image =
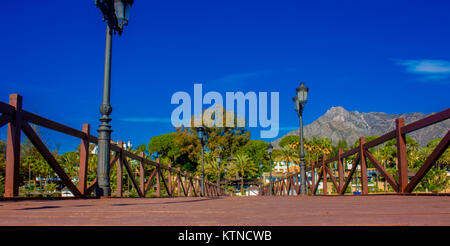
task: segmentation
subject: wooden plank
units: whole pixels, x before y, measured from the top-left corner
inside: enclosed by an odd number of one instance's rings
[[[83,139],[87,138],[86,134],[81,131],[64,125],[32,113],[25,111],[23,111],[23,116],[24,120],[37,125],[50,129],[66,134],[72,136]]]
[[[406,134],[414,131],[440,122],[450,118],[450,108],[447,108],[447,109],[440,112],[427,117],[416,121],[407,125],[402,128],[401,133],[402,134]]]
[[[366,158],[364,154],[364,151],[365,137],[361,137],[360,140],[360,159],[361,181],[362,193],[363,195],[367,195],[368,193],[368,186],[367,167]]]
[[[352,168],[346,181],[341,189],[339,194],[341,195],[345,193],[345,191],[347,188],[350,182],[355,171],[357,166],[360,159],[360,154],[359,152],[356,158],[352,164]]]
[[[339,192],[339,187],[331,171],[328,167],[329,166],[326,166],[326,170],[330,177],[330,179],[331,179],[334,186],[337,192]]]
[[[450,143],[450,131],[449,129],[444,137],[426,160],[414,177],[411,180],[407,186],[405,190],[405,193],[411,193],[417,185],[423,178],[431,168],[433,165],[446,150],[449,147]]]
[[[21,138],[21,129],[24,123],[22,116],[22,97],[17,94],[10,94],[9,106],[15,111],[15,113],[8,125],[7,131],[7,135],[5,169],[5,188],[4,197],[17,197],[19,194],[20,170]]]
[[[172,196],[172,194],[168,187],[162,172],[160,168],[159,171],[158,169],[160,175],[159,175],[161,180],[162,180],[164,186],[166,190],[166,191],[171,198]]]
[[[179,179],[179,188],[178,188],[181,192],[181,188],[183,192],[186,197],[189,196],[186,194],[188,194],[186,190],[182,181],[182,177],[181,173],[180,168],[178,169],[179,173],[178,177]],[[185,180],[186,182],[186,177]],[[179,195],[180,197],[180,194]]]
[[[359,147],[354,147],[356,148],[346,151],[348,152],[343,153],[341,157],[344,158],[346,158],[355,154],[359,152]]]
[[[339,181],[339,185],[338,194],[339,192],[343,186],[344,182],[344,171],[342,155],[343,151],[341,148],[338,151],[338,169]]]
[[[5,115],[1,115],[0,118],[0,128],[12,121],[12,117],[9,115],[3,114]]]
[[[375,167],[386,180],[397,193],[398,191],[398,185],[394,178],[390,175],[376,159],[368,150],[365,150],[365,154],[369,159]]]
[[[365,143],[364,148],[367,149],[374,147],[385,142],[394,138],[395,138],[395,131],[391,131],[369,142]]]
[[[316,193],[321,180],[323,179],[323,168],[321,168],[318,175],[318,179],[314,187],[312,194],[315,195]]]
[[[26,123],[22,125],[22,128],[27,137],[41,154],[51,167],[57,174],[61,180],[69,189],[75,196],[82,197],[83,195],[72,182],[70,178],[67,175],[51,153],[44,144],[29,124]]]
[[[396,130],[397,150],[397,154],[398,178],[399,182],[398,183],[399,187],[398,192],[403,193],[405,192],[406,187],[408,183],[408,170],[407,157],[406,140],[406,135],[401,133],[404,126],[404,119],[402,118],[398,118],[400,119],[396,119]]]
[[[155,175],[157,172],[157,168],[154,168],[154,169],[147,182],[145,186],[145,190],[144,194],[145,193],[149,190],[151,183],[155,177]]]
[[[157,166],[156,168],[157,172],[156,177],[157,182],[156,187],[156,196],[159,197],[161,196],[161,184],[160,179],[161,181],[161,175],[160,166]]]
[[[79,173],[79,177],[78,190],[84,195],[86,194],[87,176],[88,169],[89,155],[89,146],[88,137],[87,138],[83,139],[82,139],[80,147],[80,154]],[[87,136],[91,135],[90,134],[90,128],[89,124],[83,124],[82,130],[86,135]]]
[[[312,162],[311,165],[311,186],[310,191],[311,189],[311,194],[313,194],[313,190],[315,187],[315,162]]]
[[[123,163],[125,166],[130,178],[132,182],[132,183],[137,191],[139,196],[141,197],[145,197],[144,196],[134,176],[131,168],[126,158],[127,157],[123,158]]]
[[[140,189],[144,197],[145,197],[145,172],[143,160],[141,160],[139,161],[140,165]],[[146,159],[143,157],[145,156],[143,152],[140,152],[140,156],[142,159]]]
[[[199,196],[197,195],[197,191],[192,178],[190,178],[190,185],[192,188],[192,192],[193,192],[195,197]]]
[[[0,102],[0,113],[1,113],[12,116],[13,115],[15,111],[15,107],[3,102]],[[10,97],[10,99],[12,95],[19,95],[17,94],[11,94]]]

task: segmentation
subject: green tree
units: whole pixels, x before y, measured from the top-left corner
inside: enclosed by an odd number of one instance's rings
[[[78,149],[77,151],[73,151],[67,152],[58,157],[60,165],[64,168],[64,169],[66,173],[70,178],[74,178],[78,176],[80,159],[80,154]]]
[[[279,143],[280,148],[284,148],[286,146],[292,146],[293,149],[295,146],[299,146],[300,142],[300,137],[296,135],[289,135],[284,137],[283,137],[281,141]]]
[[[220,153],[223,160],[227,158],[238,151],[250,141],[250,133],[245,127],[238,127],[236,123],[234,127],[218,127],[214,126],[210,127],[204,127],[208,138],[205,148],[205,152],[210,151],[216,156]],[[176,128],[176,133],[174,141],[179,150],[180,157],[177,159],[177,163],[183,165],[185,169],[196,170],[197,165],[201,162],[201,143],[197,136],[197,127],[191,126],[193,127],[183,127]],[[191,122],[194,123],[194,115]],[[238,120],[235,117],[235,122]],[[226,117],[224,115],[225,123]]]
[[[233,165],[232,168],[233,172],[238,173],[240,177],[241,181],[241,194],[245,193],[244,192],[244,178],[247,174],[249,176],[256,174],[254,173],[258,172],[249,156],[243,153],[237,153],[235,156],[236,160]]]
[[[175,144],[175,137],[178,135],[175,133],[167,133],[162,135],[153,137],[150,141],[148,145],[148,151],[151,153],[157,153],[159,154],[161,158],[165,158],[169,161],[167,162],[176,163],[176,160],[179,155],[180,151],[179,147]]]
[[[291,147],[287,145],[282,148],[280,153],[279,154],[275,159],[275,161],[281,162],[285,162],[287,166],[287,173],[290,173],[290,164],[298,164],[300,161],[299,154],[298,150]]]
[[[267,150],[269,143],[266,142],[261,140],[250,140],[247,144],[242,147],[238,152],[241,152],[247,154],[250,159],[257,169],[259,170],[259,164],[263,162],[263,167],[262,171],[268,171],[269,158],[267,152]]]

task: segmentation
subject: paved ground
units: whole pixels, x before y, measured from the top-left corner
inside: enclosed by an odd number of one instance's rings
[[[329,197],[318,196],[314,197],[235,197],[213,198],[124,198],[73,200],[44,200],[0,201],[0,225],[25,225],[29,226],[42,225],[58,226],[63,225],[95,225],[118,226],[130,225],[197,226],[267,226],[328,225],[332,226],[341,225],[450,225],[450,197],[418,196],[353,196]]]

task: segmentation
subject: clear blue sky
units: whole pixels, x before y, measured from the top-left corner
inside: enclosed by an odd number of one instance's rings
[[[193,83],[202,83],[205,91],[255,91],[280,92],[280,136],[298,125],[298,119],[293,109],[292,98],[300,80],[310,87],[310,96],[304,115],[306,124],[311,123],[333,106],[342,106],[348,110],[364,112],[378,111],[393,114],[408,112],[436,113],[449,107],[450,75],[450,0],[345,1],[326,0],[318,1],[283,0],[271,1],[230,0],[226,1],[196,0],[149,1],[136,0],[132,10],[130,22],[123,35],[114,37],[113,48],[112,96],[113,140],[131,141],[135,146],[148,142],[150,137],[174,130],[167,120],[176,106],[170,103],[171,95],[179,90],[193,93]],[[25,109],[56,121],[81,129],[82,123],[90,123],[95,136],[99,123],[104,63],[105,27],[100,11],[94,6],[94,0],[76,1],[25,0],[21,1],[4,1],[0,10],[3,22],[0,40],[0,100],[7,103],[10,92],[23,95]],[[43,130],[44,137],[53,149],[61,142],[60,150],[65,151],[75,148],[79,141],[75,139]],[[143,122],[128,122],[125,118],[139,118]],[[252,129],[253,137],[258,138],[259,129]],[[0,132],[0,138],[5,139],[5,126]]]

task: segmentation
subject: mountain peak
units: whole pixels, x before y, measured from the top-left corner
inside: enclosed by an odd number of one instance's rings
[[[326,137],[331,140],[335,144],[340,140],[346,140],[350,146],[362,136],[367,136],[382,135],[395,128],[395,119],[400,117],[405,119],[406,125],[429,115],[421,113],[406,113],[394,115],[378,112],[371,112],[367,113],[355,111],[349,112],[341,106],[333,106],[323,115],[311,124],[305,126],[304,131],[305,138],[312,139],[313,137],[322,138]],[[418,141],[421,146],[425,145],[430,141],[436,138],[442,138],[444,133],[450,128],[450,119],[409,134],[409,136]],[[286,135],[293,135],[298,134],[298,130],[287,133]],[[284,137],[273,142],[274,146],[278,146],[278,142]]]
[[[327,110],[327,111],[324,116],[326,118],[333,121],[345,121],[347,117],[348,119],[349,112],[346,110],[341,106],[334,106]]]

